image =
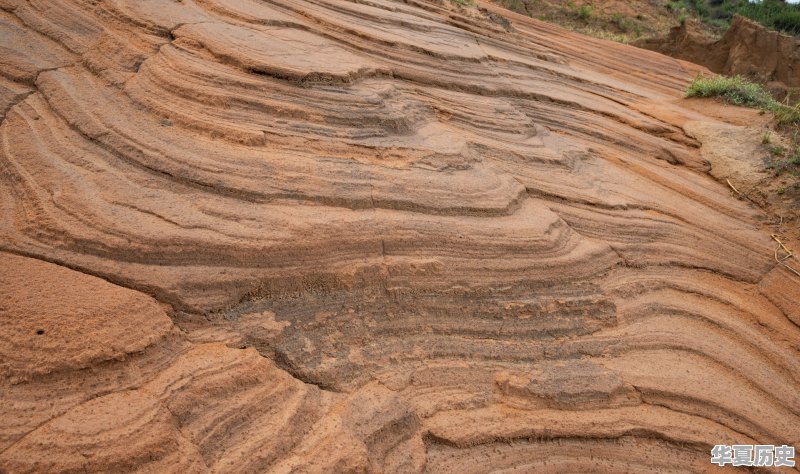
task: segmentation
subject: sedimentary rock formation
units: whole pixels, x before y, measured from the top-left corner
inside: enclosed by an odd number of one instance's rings
[[[582,37],[512,14],[510,28],[489,4],[484,11],[425,2],[256,0],[0,0],[0,113],[0,385],[0,469],[12,472],[127,470],[207,472],[482,472],[493,470],[668,472],[706,469],[713,444],[800,444],[800,284],[773,259],[774,243],[758,227],[762,215],[708,176],[698,140],[684,133],[683,124],[712,120],[682,105],[681,92],[698,67],[643,50]]]

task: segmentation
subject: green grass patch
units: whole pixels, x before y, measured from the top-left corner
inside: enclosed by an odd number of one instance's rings
[[[729,77],[721,76],[706,77],[698,74],[689,86],[686,93],[686,97],[719,97],[728,102],[738,105],[760,108],[767,108],[775,101],[770,94],[763,89],[760,85],[752,82],[740,76]]]
[[[686,92],[686,97],[718,97],[732,104],[760,109],[766,112],[772,112],[778,124],[785,125],[800,124],[800,103],[793,105],[783,104],[777,101],[759,84],[752,82],[741,76],[719,76],[705,77],[699,73],[689,86]]]
[[[773,155],[780,157],[784,156],[785,152],[785,149],[781,146],[774,146],[770,148],[770,153]]]
[[[776,103],[774,110],[772,110],[778,123],[782,125],[795,124],[800,124],[800,103],[791,106],[786,104]]]
[[[745,1],[731,13],[737,13],[760,23],[770,28],[792,35],[800,35],[800,4],[795,4],[785,3],[778,0],[764,0],[757,2],[753,2]]]
[[[670,0],[665,6],[676,13],[684,9],[693,13],[701,21],[707,24],[725,29],[729,24],[734,15],[738,14],[760,23],[766,27],[791,35],[800,35],[800,4],[787,3],[780,0],[760,0],[756,1],[744,0]]]

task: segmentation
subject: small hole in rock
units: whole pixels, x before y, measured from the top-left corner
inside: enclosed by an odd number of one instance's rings
[[[39,335],[43,335],[45,331],[42,329],[40,329],[36,331],[36,334]]]

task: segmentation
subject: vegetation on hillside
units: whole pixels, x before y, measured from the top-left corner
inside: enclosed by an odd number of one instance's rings
[[[741,76],[728,77],[719,75],[707,77],[700,74],[692,81],[686,92],[686,97],[718,97],[732,104],[758,108],[766,112],[770,112],[774,114],[776,121],[779,125],[800,125],[800,103],[793,105],[778,102],[759,84],[753,82]]]
[[[738,14],[751,19],[769,28],[791,35],[800,35],[800,4],[794,4],[786,3],[780,0],[762,0],[758,1],[740,0],[670,0],[667,7],[674,11],[684,13],[688,12],[706,24],[723,29],[727,28],[734,15]]]
[[[681,23],[684,19],[693,18],[701,21],[710,36],[721,36],[736,13],[756,21],[767,27],[792,35],[800,35],[800,4],[785,3],[780,0],[762,0],[755,2],[747,0],[553,0],[493,0],[498,4],[514,11],[588,35],[627,43],[642,38],[666,36],[670,28]]]
[[[720,75],[707,77],[700,74],[691,82],[686,92],[686,97],[719,97],[730,103],[767,110],[776,102],[773,97],[758,84],[750,81],[741,76],[728,77]]]
[[[493,0],[499,4],[513,11],[561,26],[587,35],[626,43],[644,37],[659,36],[667,33],[670,27],[677,24],[669,10],[664,7],[666,0],[659,0],[665,3],[661,5],[651,3],[643,4],[642,8],[632,9],[623,2],[607,3],[590,0]]]
[[[759,85],[739,76],[731,77],[720,76],[706,77],[698,75],[689,86],[686,92],[687,97],[716,97],[731,103],[760,109],[774,114],[778,126],[771,126],[763,132],[760,142],[764,154],[753,154],[752,159],[763,164],[765,173],[761,179],[745,188],[738,184],[734,186],[728,178],[727,183],[736,195],[757,205],[769,215],[775,215],[778,219],[773,236],[783,246],[780,239],[788,234],[780,229],[785,222],[797,231],[797,205],[800,201],[800,103],[793,106],[777,101]]]

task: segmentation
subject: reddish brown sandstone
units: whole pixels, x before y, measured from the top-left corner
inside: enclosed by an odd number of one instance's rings
[[[512,14],[510,30],[485,15],[428,2],[257,0],[0,0],[0,371],[0,470],[12,472],[76,471],[293,472],[680,471],[705,470],[714,443],[800,444],[800,341],[797,280],[773,261],[774,241],[757,229],[762,215],[708,175],[700,124],[720,121],[681,101],[682,90],[699,67],[644,50],[579,36]]]

